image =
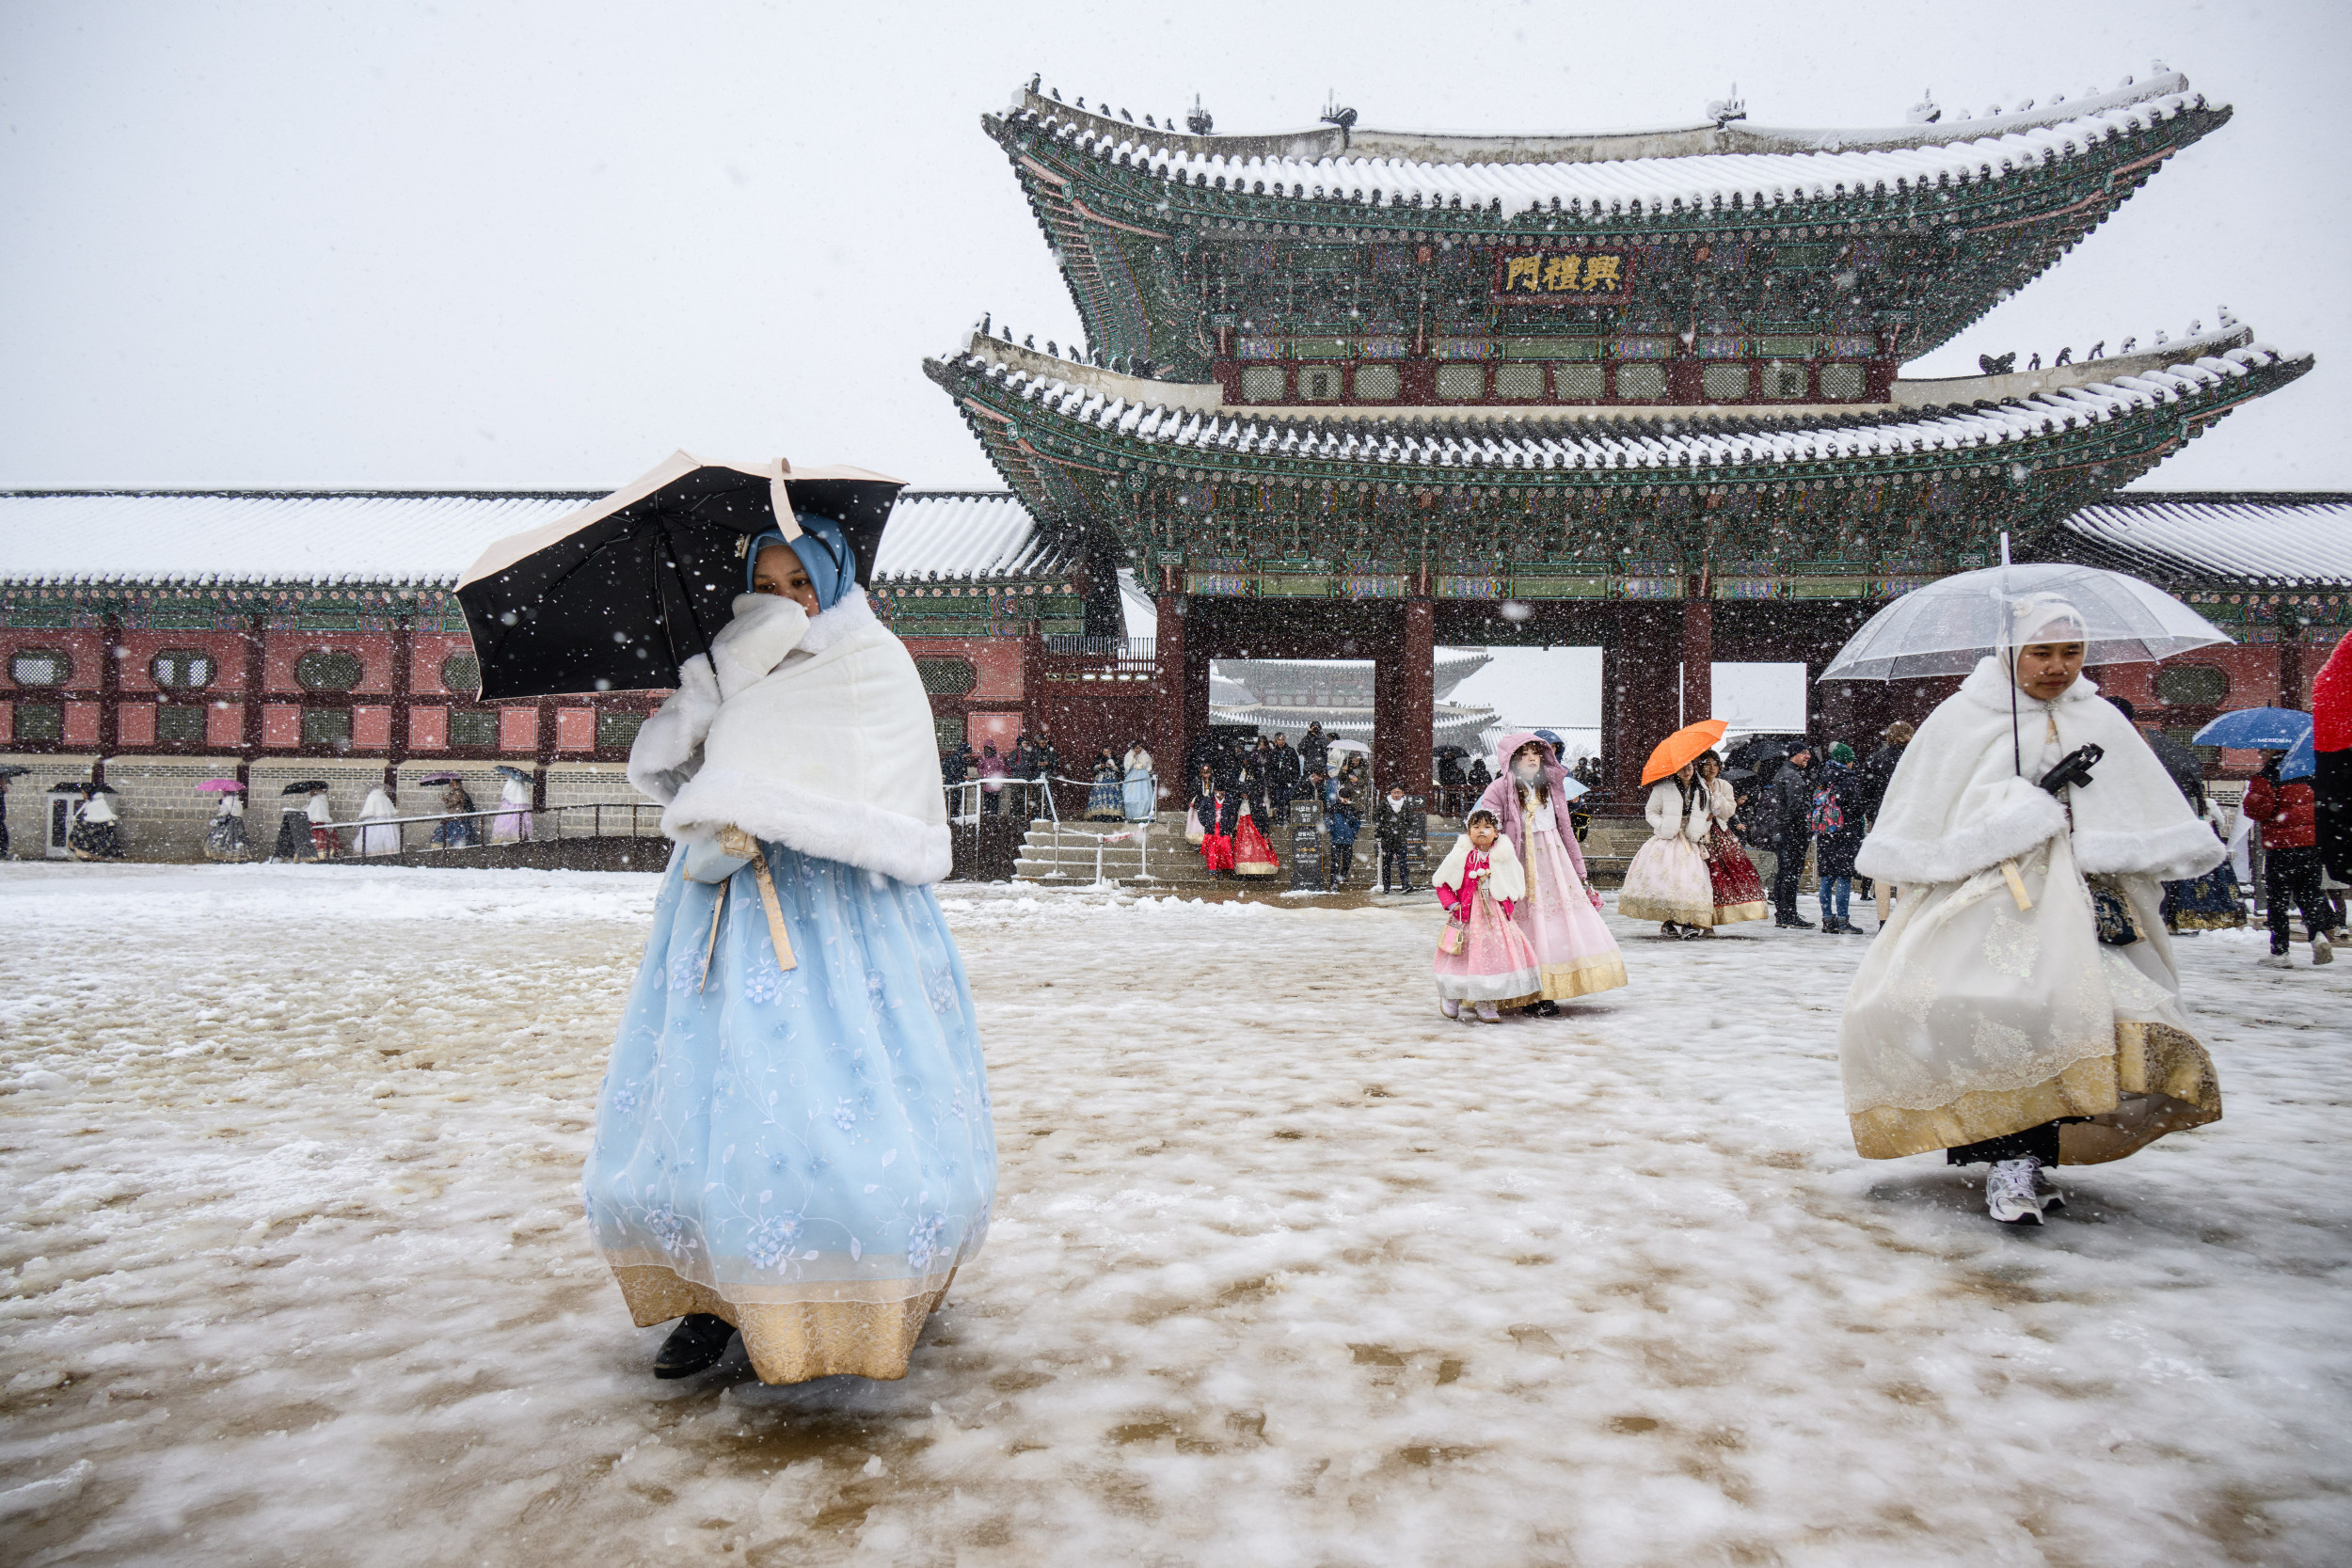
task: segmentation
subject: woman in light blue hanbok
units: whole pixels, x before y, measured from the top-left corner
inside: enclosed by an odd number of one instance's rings
[[[993,1134],[976,1014],[957,949],[929,884],[946,873],[949,851],[928,703],[907,650],[871,616],[838,525],[805,513],[747,548],[751,585],[707,656],[688,660],[677,693],[642,731],[629,760],[631,781],[667,804],[663,831],[677,840],[601,1094],[583,1197],[596,1242],[641,1327],[684,1316],[657,1358],[657,1376],[685,1376],[716,1363],[739,1330],[755,1370],[769,1384],[843,1374],[900,1378],[924,1323],[985,1236],[996,1180]]]
[[[1130,747],[1123,759],[1125,816],[1129,821],[1145,822],[1152,821],[1156,814],[1158,787],[1153,772],[1153,758],[1139,739]]]

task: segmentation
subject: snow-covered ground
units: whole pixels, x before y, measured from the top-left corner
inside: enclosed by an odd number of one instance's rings
[[[1549,1021],[1456,1026],[1436,1015],[1425,974],[1434,911],[1147,903],[945,889],[983,1010],[1004,1165],[998,1224],[900,1382],[764,1388],[738,1359],[684,1384],[647,1375],[662,1329],[634,1330],[586,1242],[575,1193],[606,1045],[652,898],[649,877],[329,868],[7,867],[0,870],[0,1558],[20,1563],[549,1563],[1958,1564],[2342,1563],[2352,1537],[2352,1194],[2346,1182],[2352,968],[2261,970],[2254,935],[2185,942],[2189,996],[2222,1071],[2228,1118],[2118,1164],[2068,1173],[2072,1210],[2038,1234],[1993,1227],[1965,1175],[1928,1159],[1866,1165],[1845,1138],[1833,1053],[1836,1007],[1863,941],[1746,927],[1708,943],[1670,944],[1620,921],[1634,985]]]

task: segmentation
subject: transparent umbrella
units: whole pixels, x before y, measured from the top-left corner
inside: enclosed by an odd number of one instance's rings
[[[2013,607],[2045,595],[2066,601],[2081,613],[2088,666],[2157,661],[2192,649],[2232,641],[2231,638],[2179,600],[2142,580],[2111,570],[2063,562],[2007,564],[1950,576],[1905,594],[1878,612],[1850,638],[1820,677],[1823,680],[1889,680],[1967,673],[2000,643]]]

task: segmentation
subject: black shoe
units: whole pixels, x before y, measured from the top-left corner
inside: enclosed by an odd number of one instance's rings
[[[1804,919],[1800,916],[1788,916],[1776,920],[1776,925],[1783,928],[1800,928],[1810,929],[1815,928],[1815,923]]]
[[[1530,1016],[1547,1018],[1560,1017],[1561,1008],[1556,1001],[1547,999],[1536,1002],[1525,1009]]]
[[[660,1347],[654,1368],[654,1376],[664,1380],[688,1377],[714,1366],[723,1358],[737,1330],[723,1319],[713,1314],[691,1313],[686,1316]]]
[[[1841,924],[1832,919],[1824,919],[1818,927],[1822,934],[1837,934],[1845,928]]]

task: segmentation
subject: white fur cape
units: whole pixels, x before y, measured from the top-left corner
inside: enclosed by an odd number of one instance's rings
[[[628,776],[637,788],[666,805],[662,832],[681,841],[707,838],[729,824],[806,853],[921,885],[943,879],[950,870],[951,855],[930,705],[905,646],[876,620],[862,592],[812,618],[787,597],[747,594],[735,599],[734,618],[713,641],[711,654],[686,661],[677,692],[642,728],[631,751]]]
[[[1523,866],[1508,837],[1499,834],[1488,850],[1489,871],[1486,882],[1487,894],[1497,900],[1521,901],[1526,896],[1526,879]],[[1459,887],[1463,882],[1468,858],[1473,847],[1467,831],[1456,837],[1451,850],[1435,874],[1431,885]]]
[[[2143,737],[2086,677],[2048,704],[2017,692],[2016,733],[2024,758],[2022,778],[2013,756],[2010,683],[2000,664],[1988,657],[1926,721],[1901,756],[1876,820],[1855,861],[1861,875],[1902,885],[1947,884],[2030,851],[2067,829],[2071,807],[2073,857],[2084,874],[2143,875],[2169,881],[2198,876],[2217,864],[2223,851],[2209,828],[2198,819]],[[2069,789],[2065,806],[2036,782],[2065,754],[2089,741],[2106,750],[2089,784]]]

